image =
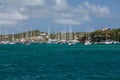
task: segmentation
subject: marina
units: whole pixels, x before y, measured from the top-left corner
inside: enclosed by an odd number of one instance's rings
[[[0,80],[120,80],[120,0],[0,0]]]
[[[119,44],[120,42],[120,29],[110,29],[106,28],[102,30],[98,30],[91,32],[88,31],[84,32],[72,32],[72,27],[70,26],[69,25],[68,32],[64,31],[64,30],[60,32],[56,33],[51,33],[50,28],[49,26],[48,30],[48,34],[47,32],[41,32],[38,30],[30,30],[32,31],[27,30],[26,32],[15,34],[1,35],[0,38],[0,44],[26,44],[26,43],[30,44],[34,43],[35,44],[69,44],[67,45],[80,44],[88,45],[95,44]],[[116,35],[112,35],[114,34],[115,31],[116,33]],[[99,31],[99,35],[98,33],[97,31]],[[108,33],[109,31],[109,35]]]

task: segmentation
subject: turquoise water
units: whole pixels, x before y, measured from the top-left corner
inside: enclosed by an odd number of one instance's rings
[[[37,44],[34,44],[30,45],[0,45],[0,80],[120,80],[120,44],[116,45],[90,45],[86,46],[82,45],[70,45],[72,46],[64,45],[55,45]]]

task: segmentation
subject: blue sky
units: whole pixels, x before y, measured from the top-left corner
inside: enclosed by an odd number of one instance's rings
[[[78,31],[85,31],[85,27],[89,28],[88,29],[88,31],[93,31],[99,29],[105,28],[106,26],[110,28],[120,28],[120,0],[0,0],[0,33],[17,33],[21,32],[26,31],[26,27],[31,27],[31,29],[39,29],[39,30],[47,32],[50,25],[51,31],[57,32],[58,30],[59,32],[64,30],[65,26],[67,26],[67,31],[70,24],[71,25],[73,30],[73,31],[77,32]]]

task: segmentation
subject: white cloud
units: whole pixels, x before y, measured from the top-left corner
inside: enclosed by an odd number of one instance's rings
[[[0,13],[0,24],[3,25],[16,24],[18,23],[16,22],[27,19],[27,16],[23,15],[22,14],[18,12],[13,12],[15,13],[11,12],[13,13]]]
[[[3,25],[13,25],[18,23],[16,21],[12,21],[8,20],[9,21],[5,20],[6,21],[0,20],[0,24]]]
[[[67,8],[68,6],[67,1],[65,0],[56,0],[54,1],[55,5],[53,7],[54,9],[59,10],[63,10]]]
[[[25,7],[21,7],[20,10],[22,12],[26,11],[27,9]]]
[[[80,20],[72,19],[55,19],[54,22],[58,24],[68,24],[77,25],[82,24],[78,21]]]
[[[85,15],[82,17],[83,21],[91,21],[91,19],[89,15]]]
[[[15,13],[0,13],[0,19],[15,20],[22,20],[27,19],[27,17],[17,12],[13,12]]]
[[[83,11],[90,15],[91,14],[98,17],[107,17],[111,15],[112,14],[110,10],[107,6],[102,6],[98,4],[96,5],[97,4],[92,4],[87,1],[86,1],[80,5],[80,9],[81,7]]]
[[[77,6],[78,7],[70,6],[67,1],[68,0],[5,0],[1,0],[0,3],[4,5],[0,6],[0,24],[2,24],[2,25],[7,23],[8,24],[16,24],[20,21],[33,18],[51,18],[51,19],[54,23],[61,24],[70,24],[79,25],[85,23],[83,22],[87,22],[92,21],[91,15],[99,18],[105,17],[109,17],[112,13],[108,7],[106,6],[102,6],[98,4],[92,4],[87,1],[84,2]],[[6,4],[7,2],[7,6]]]
[[[45,0],[20,0],[22,4],[20,5],[25,5],[26,7],[26,5],[30,6],[34,6],[38,5],[43,6],[45,4],[44,1]]]
[[[78,25],[84,23],[84,22],[90,22],[92,20],[91,16],[97,17],[97,18],[108,17],[111,16],[112,13],[110,10],[107,6],[102,6],[98,4],[92,4],[87,1],[86,1],[80,4],[78,7],[74,7],[67,4],[66,0],[58,0],[58,3],[61,4],[64,7],[63,5],[66,5],[65,8],[61,8],[65,10],[62,10],[62,12],[57,13],[58,15],[54,17],[57,18],[57,20],[55,19],[55,21],[53,21],[60,24],[61,23],[62,24],[62,23],[65,24],[66,23],[66,24],[75,24]],[[61,1],[60,3],[59,1]],[[61,3],[63,3],[63,5]],[[55,11],[52,11],[55,12]],[[66,8],[68,8],[66,9]],[[67,7],[66,6],[67,6]],[[54,13],[53,13],[54,14]],[[62,19],[61,18],[62,18]],[[60,20],[59,20],[60,19]]]
[[[33,6],[44,5],[44,0],[0,0],[0,3],[11,5],[22,6]]]

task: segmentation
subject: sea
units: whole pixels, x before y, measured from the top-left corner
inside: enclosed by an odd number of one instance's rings
[[[17,44],[15,45],[0,45],[0,80],[120,80],[120,44],[106,45],[103,44],[89,45],[86,46],[82,44],[71,45],[51,44],[32,44],[28,45],[22,44]]]

